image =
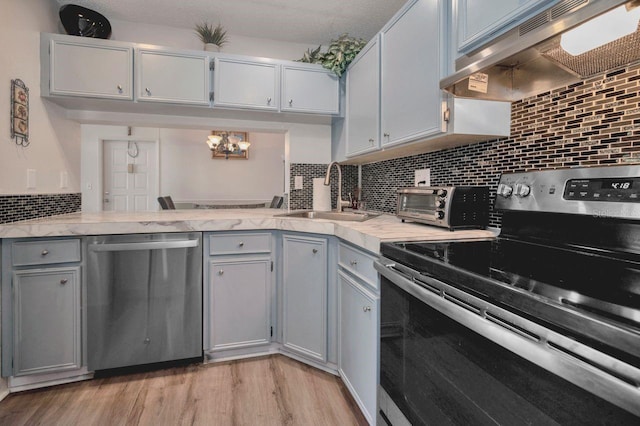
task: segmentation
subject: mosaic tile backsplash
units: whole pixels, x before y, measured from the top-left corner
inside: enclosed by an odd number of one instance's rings
[[[294,163],[290,165],[290,189],[289,203],[292,210],[313,208],[313,178],[325,178],[328,164],[310,164]],[[342,200],[349,200],[349,193],[353,195],[358,185],[358,170],[357,166],[347,165],[341,165],[342,179]],[[336,209],[336,200],[338,192],[338,173],[336,168],[332,167],[330,176],[331,188],[331,196],[332,208]],[[295,176],[303,176],[303,189],[299,190],[294,190],[294,182]]]
[[[494,200],[500,173],[580,166],[592,166],[614,164],[640,164],[640,64],[512,103],[511,137],[478,143],[445,150],[362,165],[362,195],[369,209],[395,213],[396,188],[413,186],[415,169],[431,168],[431,185],[488,185],[491,190],[491,199]],[[500,226],[500,213],[491,211],[490,226]]]
[[[46,194],[24,195],[6,195],[0,196],[0,223],[4,223],[45,217],[62,214],[78,212],[81,210],[81,193],[71,193],[67,194]]]

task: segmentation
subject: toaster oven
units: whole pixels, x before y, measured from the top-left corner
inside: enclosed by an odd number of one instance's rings
[[[427,187],[398,188],[397,211],[396,215],[404,221],[410,221],[448,228],[451,230],[469,228],[485,228],[488,224],[490,199],[488,186],[430,186]]]

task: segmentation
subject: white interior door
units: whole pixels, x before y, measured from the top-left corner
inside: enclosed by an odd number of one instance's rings
[[[150,141],[127,141],[109,140],[103,142],[103,211],[145,211],[158,209],[157,199],[158,193],[158,167],[156,142]]]

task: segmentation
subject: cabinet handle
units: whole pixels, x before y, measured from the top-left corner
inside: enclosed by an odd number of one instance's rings
[[[119,93],[123,93],[123,87],[122,85],[118,85],[117,88]]]
[[[149,88],[145,88],[145,91],[150,97],[151,93],[151,92]]]
[[[144,344],[150,344],[150,337],[149,339],[148,337],[144,339]]]
[[[312,251],[315,255],[318,251],[318,250],[314,248],[313,250],[312,248]]]
[[[44,249],[41,253],[42,256],[45,256],[49,254],[49,251],[45,249],[45,251]]]
[[[390,135],[389,133],[384,133],[383,136],[388,138]]]
[[[356,260],[352,260],[351,262],[350,260],[350,265],[354,266],[357,265],[358,262]]]
[[[292,106],[293,102],[293,99],[290,99],[288,103],[289,103],[289,106]]]
[[[243,247],[244,246],[244,242],[240,241],[242,242],[239,242],[238,246],[239,244],[239,247]]]
[[[218,275],[223,275],[224,273],[225,272],[221,269],[220,271],[219,269]]]
[[[267,105],[270,105],[272,100],[271,96],[270,98],[269,96],[267,99]]]
[[[370,145],[373,145],[374,141],[373,137],[372,139],[371,137],[369,140]]]
[[[371,311],[371,307],[369,306],[364,306],[363,309],[364,312],[369,312]]]
[[[64,285],[67,284],[68,280],[66,279],[61,279],[60,282],[60,284]]]

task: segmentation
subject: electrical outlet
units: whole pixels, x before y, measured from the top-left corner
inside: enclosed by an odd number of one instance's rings
[[[294,179],[294,188],[295,190],[299,190],[303,189],[303,176],[295,176]]]
[[[417,186],[429,186],[431,185],[430,180],[430,169],[428,168],[426,169],[415,170],[415,174],[414,185]]]

